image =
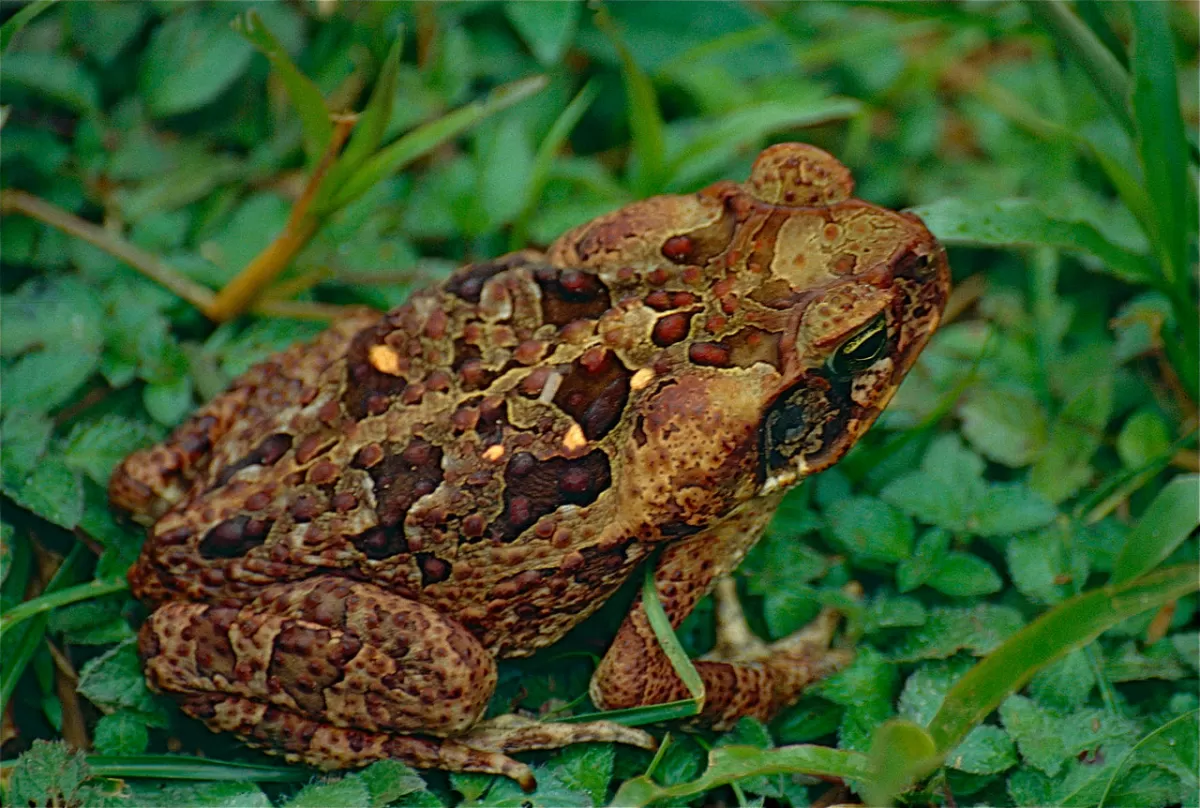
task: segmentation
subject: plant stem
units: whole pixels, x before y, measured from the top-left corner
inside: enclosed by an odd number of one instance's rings
[[[127,590],[128,582],[123,578],[107,580],[94,580],[86,583],[57,590],[23,602],[10,610],[0,618],[0,638],[23,620],[59,607],[94,598]]]
[[[21,190],[0,190],[0,213],[18,213],[40,221],[82,240],[123,261],[203,311],[212,304],[214,293],[208,288],[189,279],[154,255],[123,240],[101,227],[80,218],[42,199]]]
[[[244,312],[266,286],[278,276],[308,243],[321,223],[311,210],[314,199],[354,125],[356,118],[345,115],[336,121],[332,137],[320,162],[310,178],[300,199],[295,203],[282,232],[218,293],[206,312],[211,319],[221,322],[234,318]]]

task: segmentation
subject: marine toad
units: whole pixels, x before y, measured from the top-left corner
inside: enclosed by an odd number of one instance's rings
[[[917,218],[853,199],[849,170],[824,151],[802,144],[779,144],[761,153],[747,183],[720,182],[691,196],[654,196],[563,234],[545,253],[528,250],[464,267],[389,313],[361,313],[251,369],[160,444],[129,457],[111,478],[111,499],[151,528],[129,582],[154,611],[139,633],[150,685],[178,696],[185,713],[290,759],[334,769],[392,756],[416,766],[503,773],[531,786],[530,770],[508,754],[589,739],[652,745],[649,735],[612,724],[546,724],[510,717],[480,721],[496,682],[496,658],[524,656],[553,643],[595,610],[657,549],[654,577],[661,603],[675,626],[740,562],[791,485],[837,461],[881,412],[937,325],[949,287],[944,251]],[[748,715],[765,719],[849,656],[828,647],[837,617],[827,612],[811,628],[768,646],[750,637],[725,585],[718,647],[696,664],[708,692],[701,720],[721,729]],[[631,707],[688,697],[651,631],[639,598],[592,679],[591,698],[601,708]]]

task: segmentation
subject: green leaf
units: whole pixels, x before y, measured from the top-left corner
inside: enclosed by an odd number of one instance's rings
[[[6,357],[17,356],[35,347],[91,353],[98,351],[104,340],[103,326],[105,314],[94,291],[73,277],[39,277],[23,285],[13,293],[0,297],[0,354]]]
[[[1010,575],[1016,588],[1033,602],[1048,605],[1060,602],[1072,592],[1067,585],[1071,577],[1070,563],[1060,530],[1053,527],[1030,536],[1013,537],[1004,548]]]
[[[1200,716],[1200,711],[1194,710],[1169,721],[1147,734],[1130,749],[1115,768],[1097,804],[1097,808],[1112,804],[1110,800],[1125,769],[1142,762],[1167,769],[1180,778],[1189,796],[1179,801],[1184,805],[1195,804],[1198,786],[1197,773],[1200,768],[1200,751],[1197,740],[1200,735],[1197,730],[1197,720]]]
[[[1055,519],[1058,513],[1056,508],[1040,494],[1019,483],[1002,483],[989,485],[968,526],[977,534],[983,536],[996,536],[1023,532],[1045,526]]]
[[[612,776],[615,757],[615,749],[613,744],[576,744],[564,749],[556,755],[552,762],[555,774],[571,792],[589,794],[593,805],[599,806],[604,804]]]
[[[992,604],[982,604],[969,608],[931,608],[926,623],[915,631],[908,633],[892,654],[893,659],[900,662],[946,658],[964,649],[976,654],[988,653],[1022,626],[1022,618],[1016,610]]]
[[[6,412],[0,426],[0,477],[5,485],[19,487],[34,468],[46,449],[53,429],[53,424],[44,414],[21,409],[13,409]]]
[[[360,116],[346,149],[331,170],[325,182],[329,189],[328,193],[337,194],[345,180],[377,152],[391,120],[396,98],[401,56],[404,42],[403,30],[399,30],[384,60],[367,104]],[[329,197],[323,188],[317,204]]]
[[[562,2],[529,3],[518,0],[508,0],[504,5],[504,13],[540,63],[547,67],[557,63],[570,45],[575,33],[584,3],[573,0]]]
[[[1149,234],[1159,250],[1166,279],[1186,294],[1190,284],[1188,255],[1189,239],[1196,226],[1196,209],[1194,181],[1189,163],[1186,131],[1179,104],[1174,38],[1167,21],[1166,7],[1159,4],[1130,3],[1129,7],[1134,30],[1134,42],[1131,57],[1131,67],[1133,78],[1132,105],[1137,131],[1137,146],[1156,223],[1156,232]]]
[[[371,804],[370,793],[365,784],[359,776],[351,774],[332,781],[314,783],[306,786],[285,804],[289,808],[360,808]]]
[[[972,393],[960,407],[959,414],[962,419],[962,433],[976,450],[993,461],[1015,468],[1025,466],[1032,462],[1045,442],[1048,427],[1046,413],[1036,397],[1027,391],[1012,391],[1001,389],[978,389]]]
[[[87,761],[94,775],[99,777],[195,780],[225,782],[252,781],[262,783],[294,783],[312,779],[312,771],[303,767],[284,765],[271,766],[220,761],[185,755],[156,755],[122,756],[90,755]]]
[[[109,715],[102,716],[96,725],[93,735],[94,748],[99,754],[122,755],[139,755],[145,752],[148,745],[149,735],[146,724],[140,716],[124,711],[120,711]]]
[[[158,431],[150,428],[146,423],[110,413],[94,421],[77,423],[72,429],[62,449],[62,457],[68,466],[84,473],[100,486],[107,486],[113,469],[126,456],[161,436]]]
[[[80,787],[89,776],[88,765],[83,754],[69,749],[64,742],[51,743],[41,740],[34,740],[32,747],[18,758],[12,769],[7,786],[7,803],[13,805],[75,805],[75,798]]]
[[[513,105],[544,88],[547,82],[545,76],[536,76],[510,83],[494,90],[485,98],[462,107],[408,133],[376,153],[358,168],[336,192],[331,201],[317,212],[327,214],[352,202],[381,180],[392,175],[408,164],[480,122]]]
[[[1107,742],[1122,741],[1135,729],[1129,721],[1115,714],[1099,708],[1084,709],[1064,717],[1059,717],[1041,709],[1030,699],[1014,694],[1000,705],[999,714],[1005,728],[1015,741],[1024,760],[1052,777],[1058,774],[1066,762],[1084,752],[1094,750]]]
[[[131,639],[116,646],[105,653],[88,661],[81,669],[77,692],[104,710],[127,710],[141,718],[149,725],[157,727],[165,726],[165,717],[146,685],[136,647],[136,639]]]
[[[1089,462],[1101,443],[1112,405],[1112,377],[1103,376],[1087,387],[1064,406],[1052,425],[1049,440],[1030,472],[1029,485],[1052,502],[1059,503],[1071,496],[1087,483],[1093,473]]]
[[[1096,685],[1096,679],[1091,665],[1088,661],[1086,653],[1081,649],[1071,651],[1060,659],[1038,671],[1031,680],[1029,689],[1030,693],[1038,703],[1048,706],[1061,712],[1072,712],[1084,706]]]
[[[986,561],[968,553],[950,552],[941,559],[934,574],[928,581],[928,585],[944,594],[956,597],[975,597],[1000,591],[1003,585],[1001,578]]]
[[[1157,278],[1146,258],[1116,245],[1088,223],[1055,216],[1045,210],[1039,202],[1026,199],[1013,199],[987,202],[947,199],[912,209],[942,243],[1002,247],[1048,246],[1088,253],[1099,259],[1108,272],[1127,282],[1139,285],[1153,285]]]
[[[1127,538],[1115,563],[1111,583],[1118,584],[1132,580],[1154,568],[1168,557],[1200,524],[1200,475],[1190,474],[1175,477],[1160,490]]]
[[[915,550],[910,557],[901,561],[896,568],[896,582],[898,590],[902,593],[912,591],[929,581],[936,573],[941,560],[949,550],[950,534],[942,528],[934,528],[925,532],[917,543]]]
[[[980,725],[971,730],[961,744],[946,757],[946,765],[953,769],[970,774],[983,775],[999,774],[1018,764],[1014,742],[1006,732],[999,727],[991,725]]]
[[[84,115],[95,113],[99,105],[99,92],[94,78],[77,62],[69,57],[51,53],[17,52],[4,55],[4,82],[22,87]]]
[[[1096,589],[1062,603],[1010,637],[963,677],[951,690],[929,729],[941,750],[948,750],[960,743],[970,729],[978,724],[1007,697],[1024,685],[1035,672],[1073,650],[1087,644],[1105,630],[1129,617],[1160,606],[1200,587],[1200,570],[1193,566],[1181,566],[1158,571],[1129,583]]]
[[[385,806],[406,795],[424,790],[426,786],[424,779],[410,767],[396,760],[382,760],[374,763],[361,771],[358,775],[367,788],[370,795],[369,804],[373,806]]]
[[[1144,409],[1133,414],[1125,423],[1117,437],[1116,446],[1118,455],[1126,467],[1136,469],[1150,464],[1169,450],[1171,442],[1168,426],[1162,417],[1154,410]]]
[[[865,752],[870,746],[873,733],[880,724],[894,714],[892,703],[898,683],[896,666],[876,650],[864,645],[859,648],[854,660],[849,666],[811,688],[811,692],[846,707],[839,730],[840,747]]]
[[[303,133],[305,153],[310,166],[315,165],[324,152],[332,137],[333,129],[328,108],[320,91],[315,84],[296,67],[285,49],[266,26],[257,12],[252,9],[233,20],[233,28],[267,57],[290,99],[300,118]],[[360,127],[365,123],[365,117],[358,122]]]
[[[173,426],[180,423],[193,406],[193,392],[192,381],[189,376],[182,376],[173,380],[147,385],[143,391],[143,403],[147,411],[157,422],[166,426]]]
[[[149,111],[156,117],[182,114],[208,104],[237,79],[251,62],[252,46],[227,25],[227,17],[220,11],[198,6],[187,6],[174,11],[156,28],[143,55],[139,77],[139,88]]]
[[[648,776],[634,778],[622,784],[610,804],[625,808],[639,808],[661,800],[671,805],[683,804],[691,798],[723,785],[748,777],[781,774],[803,774],[863,781],[868,780],[873,772],[865,755],[818,746],[798,745],[766,750],[743,746],[726,746],[713,749],[709,755],[708,766],[703,775],[694,781],[661,787]]]
[[[20,505],[52,523],[69,530],[77,525],[82,515],[84,506],[84,493],[79,475],[71,469],[59,458],[49,458],[39,463],[23,482],[17,485],[4,484],[4,492]]]
[[[911,520],[893,506],[873,497],[859,496],[837,502],[826,512],[833,536],[839,544],[857,558],[869,560],[899,562],[909,557],[913,550],[914,528]]]
[[[95,351],[84,348],[69,348],[65,347],[27,353],[11,365],[4,367],[0,378],[6,400],[15,402],[39,412],[48,412],[67,402],[79,387],[88,381],[99,365],[99,354]]]

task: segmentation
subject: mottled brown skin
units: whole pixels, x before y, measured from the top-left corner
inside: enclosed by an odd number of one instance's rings
[[[544,725],[511,717],[479,722],[496,682],[495,658],[525,656],[554,642],[599,607],[651,552],[663,547],[654,572],[659,598],[676,626],[753,545],[787,487],[838,460],[882,410],[937,324],[949,286],[944,252],[918,219],[853,199],[850,173],[831,156],[808,145],[780,144],[761,154],[746,185],[722,181],[694,195],[650,198],[571,230],[542,253],[526,251],[466,267],[387,314],[363,312],[252,369],[159,445],[129,457],[111,479],[111,500],[151,527],[130,579],[135,594],[156,609],[139,635],[149,683],[179,696],[187,713],[294,760],[336,768],[392,756],[420,766],[505,773],[531,785],[528,769],[505,754],[589,739],[651,745],[649,735],[608,724]],[[765,719],[848,656],[827,648],[835,618],[826,614],[815,629],[767,647],[733,625],[715,651],[696,664],[708,690],[703,719],[720,729],[747,714]],[[658,703],[687,695],[654,638],[638,601],[592,680],[591,697],[604,709]]]

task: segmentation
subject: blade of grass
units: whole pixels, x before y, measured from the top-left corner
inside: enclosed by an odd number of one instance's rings
[[[865,792],[866,804],[874,806],[889,806],[893,804],[896,796],[909,788],[917,780],[923,777],[937,767],[939,760],[935,743],[925,728],[905,719],[893,719],[880,726],[873,735],[869,754],[873,775]]]
[[[543,89],[547,83],[546,76],[533,76],[504,85],[494,90],[485,98],[462,107],[436,120],[418,127],[382,149],[363,163],[347,180],[328,203],[316,212],[323,216],[352,202],[378,182],[471,127]]]
[[[1125,752],[1120,762],[1114,769],[1102,795],[1096,804],[1096,808],[1105,808],[1108,797],[1125,767],[1139,749],[1158,736],[1181,729],[1193,737],[1195,736],[1195,722],[1200,714],[1200,710],[1193,710],[1169,721],[1142,737],[1135,745]]]
[[[1103,632],[1127,618],[1161,606],[1200,588],[1200,566],[1184,565],[1160,570],[1133,581],[1094,589],[1060,604],[1014,634],[966,673],[951,689],[928,727],[941,755],[949,753],[1007,697],[1022,687],[1037,671],[1075,649],[1087,645]]]
[[[946,199],[912,209],[943,243],[1004,247],[1046,246],[1089,253],[1102,261],[1109,272],[1124,281],[1140,285],[1158,285],[1158,278],[1147,259],[1110,242],[1088,223],[1054,217],[1033,200],[1017,199],[982,202]]]
[[[11,633],[5,638],[2,671],[0,682],[0,714],[6,714],[6,708],[17,684],[33,656],[42,643],[49,618],[48,609],[31,615],[33,619],[14,639]],[[65,591],[68,584],[76,578],[75,566],[85,552],[83,544],[76,544],[64,559],[44,588],[42,597],[52,596],[56,592]],[[19,604],[18,608],[38,598]],[[1,619],[6,619],[10,616],[6,614]]]
[[[0,27],[0,52],[6,51],[13,37],[30,22],[57,2],[59,0],[38,0],[20,9]]]
[[[304,149],[310,166],[317,163],[333,135],[333,125],[330,119],[330,112],[320,91],[315,84],[296,67],[284,48],[266,26],[256,11],[250,10],[232,20],[231,26],[266,56],[280,80],[300,118],[303,135]]]
[[[1114,564],[1111,582],[1115,585],[1135,579],[1162,563],[1200,524],[1200,475],[1188,474],[1175,477],[1160,489],[1127,538]]]
[[[650,625],[664,653],[670,661],[675,672],[683,682],[692,697],[691,701],[695,704],[695,714],[699,714],[703,708],[706,693],[704,683],[678,639],[658,596],[654,576],[654,564],[648,564],[642,587],[642,605]]]
[[[664,125],[656,94],[650,80],[638,65],[621,38],[620,34],[606,9],[600,7],[595,14],[594,21],[616,50],[622,65],[622,74],[628,99],[629,118],[634,166],[631,183],[637,196],[649,196],[660,191],[666,176]]]
[[[94,598],[127,590],[129,584],[124,578],[105,580],[94,580],[81,584],[49,592],[23,602],[0,617],[0,638],[21,622],[35,616],[63,606]]]
[[[557,117],[539,147],[534,159],[530,177],[526,187],[527,199],[514,224],[510,240],[510,249],[517,249],[525,245],[530,221],[543,192],[553,160],[566,140],[599,92],[594,80],[587,83]]]
[[[1081,20],[1073,14],[1070,4],[1037,0],[1027,0],[1025,6],[1033,19],[1047,31],[1053,41],[1068,54],[1091,79],[1098,93],[1110,108],[1123,128],[1132,135],[1134,131],[1133,121],[1128,104],[1130,81],[1129,76],[1114,56]]]
[[[378,150],[390,120],[394,106],[404,39],[402,27],[397,33],[382,66],[367,104],[359,116],[352,135],[344,151],[332,168],[313,206],[318,210],[322,210],[329,198],[336,195],[348,177]]]
[[[646,775],[628,780],[620,786],[609,805],[624,808],[636,808],[660,801],[670,805],[679,805],[710,790],[748,777],[795,774],[863,781],[871,779],[872,770],[866,756],[860,753],[813,745],[795,745],[769,749],[733,745],[716,748],[709,753],[707,769],[700,777],[692,781],[663,787]]]
[[[143,778],[210,781],[244,781],[280,783],[303,782],[312,779],[313,771],[303,766],[272,766],[219,761],[183,755],[143,755],[137,756],[89,755],[87,760],[94,776],[122,778]]]

